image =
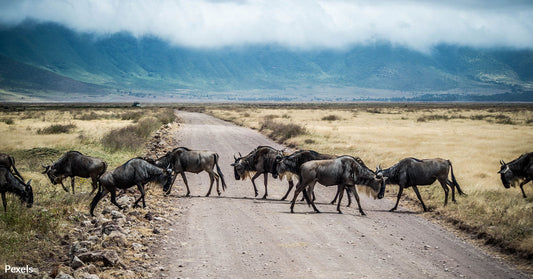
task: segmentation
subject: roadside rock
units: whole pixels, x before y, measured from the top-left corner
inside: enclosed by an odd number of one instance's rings
[[[54,278],[59,279],[73,279],[75,278],[71,276],[71,275],[63,273],[64,272],[61,272]]]
[[[84,264],[77,256],[74,256],[73,261],[72,259],[71,267],[75,270],[85,265]]]
[[[103,251],[93,252],[89,252],[78,255],[79,259],[83,261],[84,262],[103,262],[104,266],[123,266],[118,255],[116,251],[112,250],[105,250]]]

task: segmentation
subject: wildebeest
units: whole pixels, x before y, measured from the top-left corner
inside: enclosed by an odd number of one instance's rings
[[[172,180],[170,169],[162,169],[152,164],[141,158],[133,158],[115,169],[102,175],[99,179],[99,190],[93,199],[90,205],[90,212],[91,216],[94,216],[93,212],[99,201],[101,199],[109,192],[111,193],[111,202],[120,209],[122,208],[116,201],[116,189],[126,189],[133,186],[137,186],[141,194],[141,196],[134,202],[134,208],[142,198],[143,207],[146,207],[144,196],[145,196],[144,185],[150,182],[156,182],[167,187]]]
[[[301,179],[300,174],[301,166],[303,163],[314,160],[332,159],[337,156],[326,154],[322,154],[312,150],[299,150],[289,155],[283,156],[278,154],[275,161],[275,166],[274,168],[278,175],[283,175],[286,173],[290,173],[296,175],[300,181]],[[294,184],[290,184],[288,189],[285,195],[280,200],[285,200],[289,194],[292,189]]]
[[[292,175],[297,175],[299,182],[301,179],[301,165],[306,162],[314,160],[334,159],[338,156],[328,154],[324,154],[311,150],[300,150],[288,155],[284,156],[278,155],[275,162],[275,169],[278,174],[282,176],[289,172]],[[294,183],[289,183],[289,187],[286,193],[281,200],[285,200],[293,187]],[[339,194],[338,192],[334,199],[331,203],[334,204]],[[349,195],[348,196],[349,201],[348,205],[349,207],[351,203],[351,199]],[[314,193],[310,193],[313,195],[313,200],[315,200]]]
[[[283,156],[283,152],[275,149],[269,146],[259,146],[247,155],[243,157],[242,155],[238,158],[234,155],[235,162],[230,165],[234,167],[235,180],[245,179],[253,174],[251,179],[254,189],[255,195],[257,198],[258,191],[254,180],[262,174],[264,175],[264,180],[265,192],[262,199],[266,199],[268,195],[267,185],[268,179],[268,174],[271,173],[275,179],[278,176],[275,166],[276,156]],[[289,179],[289,188],[293,182]]]
[[[216,180],[217,188],[217,192],[220,197],[221,193],[219,186],[219,177],[222,183],[222,188],[225,192],[226,187],[227,187],[222,173],[218,163],[219,157],[217,153],[209,151],[191,150],[185,147],[178,147],[169,152],[165,155],[155,160],[155,164],[160,167],[165,167],[169,165],[176,174],[168,188],[163,189],[166,194],[170,194],[171,188],[175,181],[178,173],[180,173],[183,179],[187,189],[187,193],[186,196],[190,196],[190,191],[186,177],[184,172],[199,173],[203,171],[208,173],[210,180],[210,186],[208,191],[206,197],[210,195],[214,180]],[[212,170],[216,165],[217,173]]]
[[[532,180],[533,180],[533,152],[523,154],[516,159],[506,164],[503,160],[500,161],[501,165],[500,173],[502,182],[505,188],[515,187],[516,183],[520,181],[520,187],[524,198],[527,198],[523,186]]]
[[[44,169],[43,174],[47,174],[50,180],[54,185],[60,183],[64,190],[68,193],[69,189],[64,186],[63,181],[64,177],[71,177],[71,182],[72,192],[74,195],[74,185],[76,176],[86,178],[91,177],[93,190],[92,188],[91,195],[97,188],[98,178],[105,173],[107,167],[107,163],[100,159],[84,155],[77,151],[68,151],[59,159],[50,165],[46,166],[43,165]]]
[[[355,185],[367,186],[375,194],[379,193],[378,198],[382,199],[385,185],[385,179],[359,163],[353,156],[344,155],[334,159],[310,161],[305,163],[301,166],[301,180],[297,185],[291,205],[291,212],[292,214],[296,198],[299,193],[307,188],[309,189],[308,193],[312,193],[314,186],[317,182],[325,186],[331,186],[338,185],[339,201],[337,207],[337,211],[341,214],[340,205],[345,187],[348,187],[353,193],[358,205],[359,211],[363,216],[365,214],[361,207],[359,197]],[[320,212],[315,206],[313,201],[307,197],[304,191],[304,196],[309,204],[311,204],[315,212]]]
[[[422,160],[410,157],[401,160],[398,163],[387,169],[382,169],[378,167],[377,172],[388,178],[386,184],[398,184],[400,188],[397,196],[397,200],[395,206],[390,211],[396,210],[404,188],[412,187],[417,196],[420,201],[425,213],[427,209],[422,199],[417,186],[420,185],[432,185],[437,179],[445,192],[445,198],[444,205],[447,206],[449,188],[448,190],[448,184],[452,190],[452,201],[456,203],[455,196],[455,186],[461,196],[465,194],[461,189],[454,176],[452,163],[448,160],[439,158]],[[450,181],[448,178],[450,171],[452,180]],[[385,188],[384,186],[381,194],[384,194]]]
[[[25,183],[17,177],[14,176],[9,169],[4,167],[0,167],[0,192],[2,199],[4,209],[5,213],[7,211],[6,206],[7,208],[6,192],[14,193],[16,195],[20,197],[21,201],[26,203],[27,207],[31,207],[33,203],[33,193],[31,185],[31,180]]]
[[[19,177],[22,181],[24,181],[23,177],[21,175],[18,171],[15,166],[15,161],[13,157],[7,154],[1,153],[0,154],[0,167],[4,167],[10,170],[12,169],[14,175]]]

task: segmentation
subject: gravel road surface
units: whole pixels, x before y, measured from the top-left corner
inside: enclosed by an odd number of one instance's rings
[[[260,199],[264,192],[262,176],[256,180],[259,192],[258,198],[254,197],[251,181],[235,181],[232,167],[233,155],[239,152],[245,155],[259,145],[268,145],[278,148],[284,148],[255,131],[231,124],[204,114],[178,111],[183,123],[176,135],[179,144],[190,148],[215,151],[220,155],[220,163],[228,188],[219,198],[213,190],[211,197],[204,197],[208,190],[209,182],[207,173],[187,174],[192,197],[185,197],[185,187],[180,176],[176,181],[172,195],[179,197],[180,214],[176,214],[165,247],[160,251],[165,275],[172,278],[412,278],[529,278],[529,276],[514,269],[499,259],[489,255],[443,228],[421,217],[414,211],[402,208],[393,213],[387,211],[394,205],[390,199],[374,200],[363,195],[361,202],[367,216],[361,216],[354,205],[350,208],[343,207],[344,214],[338,214],[334,205],[328,204],[334,196],[336,189],[319,185],[315,187],[317,206],[323,213],[316,214],[305,203],[297,202],[294,215],[290,213],[289,202],[279,200],[287,189],[287,182],[269,178],[268,199]]]

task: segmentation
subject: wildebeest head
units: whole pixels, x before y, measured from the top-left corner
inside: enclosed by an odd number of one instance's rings
[[[173,167],[171,166],[172,162],[172,158],[173,154],[172,152],[167,152],[165,155],[155,160],[149,160],[149,162],[157,166],[162,168],[163,167],[168,166]],[[170,167],[166,167],[168,168]]]
[[[377,199],[382,199],[384,196],[386,185],[386,180],[387,178],[383,176],[383,171],[380,165],[379,164],[376,168],[376,173],[375,171],[376,177],[376,179],[380,179],[381,181],[381,187],[377,197],[379,198]]]
[[[281,175],[282,177],[285,173],[289,172],[291,167],[295,167],[294,166],[296,163],[295,162],[290,160],[289,156],[285,156],[282,154],[278,154],[276,157],[274,166],[273,171],[274,171],[276,176]],[[274,177],[274,172],[273,175]]]
[[[22,202],[26,203],[27,207],[30,208],[32,207],[33,203],[33,191],[31,185],[31,178],[27,183],[23,183],[25,186],[24,190],[21,195],[20,198]]]
[[[63,178],[64,178],[63,175],[58,175],[58,168],[56,165],[52,164],[53,165],[47,165],[49,166],[42,165],[45,170],[41,173],[47,175],[51,182],[51,183],[55,185],[62,182]]]
[[[510,187],[515,185],[517,178],[513,173],[508,164],[506,164],[502,159],[500,162],[501,168],[499,172],[497,172],[501,175],[501,179],[503,184],[505,188],[510,188]]]
[[[159,183],[163,185],[163,190],[165,193],[169,190],[173,179],[172,178],[172,169],[170,168],[170,164],[169,164],[166,169],[163,169],[163,173],[159,178],[158,184]]]
[[[247,171],[242,158],[242,156],[239,152],[239,158],[237,158],[234,154],[234,158],[235,162],[230,165],[234,167],[234,171],[235,179],[240,181],[241,177],[244,178],[247,172]]]

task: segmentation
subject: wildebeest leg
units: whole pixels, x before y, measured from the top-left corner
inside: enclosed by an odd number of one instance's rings
[[[293,198],[291,202],[291,208],[290,206],[291,212],[292,213],[294,213],[293,209],[295,204],[296,199],[299,194],[306,186],[301,183],[301,181],[300,180],[296,186],[296,187]]]
[[[451,188],[452,194],[452,202],[456,203],[455,194],[455,186],[451,181],[447,179],[446,182],[447,185]]]
[[[93,194],[94,192],[97,188],[97,178],[95,177],[91,177],[92,181],[92,188],[93,188],[90,194]]]
[[[73,175],[71,178],[71,182],[72,194],[75,194],[74,185],[75,187],[74,183],[75,185],[75,178]]]
[[[397,200],[395,205],[392,209],[388,210],[391,212],[397,209],[397,205],[398,206],[401,195],[402,195],[404,186],[400,185],[399,184],[399,189],[397,197]]]
[[[346,186],[342,185],[338,185],[337,188],[337,193],[339,197],[339,200],[337,204],[337,210],[339,214],[342,214],[342,211],[340,210],[340,206],[344,192],[344,187]]]
[[[100,199],[102,199],[109,191],[108,192],[107,188],[103,187],[102,190],[97,193],[93,199],[90,206],[90,212],[91,216],[94,216],[93,212]]]
[[[527,197],[523,188],[524,185],[531,181],[531,179],[527,178],[529,179],[527,179],[520,184],[520,186],[523,196],[523,198],[527,198]]]
[[[111,202],[115,205],[121,210],[123,209],[122,206],[119,205],[116,200],[116,191],[114,190],[115,191],[110,191],[111,197]]]
[[[217,193],[219,197],[221,194],[220,188],[219,185],[220,176],[217,174],[213,172],[212,174],[213,174],[215,181],[216,179],[217,189]]]
[[[165,195],[169,195],[171,191],[171,189],[174,183],[177,178],[177,174],[175,175],[174,176],[171,183],[170,184],[169,188],[166,192]]]
[[[265,172],[263,175],[264,175],[264,182],[265,192],[263,197],[262,198],[262,199],[266,199],[268,195],[267,184],[268,177],[268,173]]]
[[[208,197],[210,195],[214,181],[214,178],[212,173],[208,172],[210,180],[210,186],[208,192],[207,191],[206,197]],[[218,190],[218,186],[217,188],[218,193],[220,196],[220,191]],[[218,185],[218,179],[217,181],[217,187]]]
[[[300,181],[296,186],[296,187],[293,198],[291,202],[291,207],[290,205],[291,213],[295,213],[294,212],[293,210],[294,206],[297,196],[301,190]]]
[[[281,199],[281,200],[285,200],[294,186],[293,180],[292,179],[287,183],[289,183],[289,187],[286,193]]]
[[[346,187],[346,193],[348,198],[348,202],[347,207],[350,207],[352,202],[348,187]],[[337,188],[337,192],[335,197],[334,198],[331,202],[331,204],[335,204],[336,201],[339,195],[339,188]]]
[[[351,187],[350,190],[353,191],[354,196],[356,200],[360,214],[362,215],[366,215],[362,209],[360,202],[360,200],[359,196],[357,192],[356,186],[349,186]],[[349,195],[348,186],[347,189],[347,195]]]
[[[251,179],[253,186],[254,187],[255,197],[257,197],[258,193],[258,191],[255,183],[255,179],[261,175],[262,174],[258,172],[257,171]]]
[[[339,188],[338,186],[336,194],[334,198],[330,203],[331,204],[333,204],[331,205],[335,204],[339,195]]]
[[[309,203],[310,203],[316,213],[321,213],[317,208],[314,203],[314,199],[310,199],[312,198],[308,195],[311,195],[311,193],[314,193],[314,187],[316,183],[316,181],[314,181],[310,183],[307,188],[308,190],[306,193],[304,190],[304,198],[306,198],[308,202]]]
[[[427,208],[426,208],[425,204],[424,204],[418,189],[416,185],[412,186],[412,187],[421,203],[423,208],[424,212],[427,212]]]
[[[6,196],[5,192],[2,192],[1,194],[3,206],[4,207],[4,211],[7,212],[6,206],[7,206]]]
[[[446,181],[447,179],[443,181],[439,179],[439,183],[440,183],[445,193],[445,197],[444,206],[446,206],[448,201],[448,197],[449,191]],[[455,202],[454,187],[452,187],[452,201]]]
[[[180,173],[183,179],[186,186],[187,192],[186,197],[189,197],[190,195],[190,190],[189,188],[187,178],[186,180],[185,172],[182,172]]]
[[[69,192],[68,188],[64,186],[63,182],[61,179],[60,183],[64,190],[64,191]]]
[[[348,199],[348,203],[346,207],[350,207],[352,202],[351,195],[350,196],[351,192],[351,188],[349,187],[345,187],[345,191]],[[354,187],[355,189],[355,186]]]
[[[145,194],[145,193],[143,185],[137,184],[138,190],[140,191],[141,195],[135,202],[133,206],[134,208],[138,206],[138,202],[141,200],[142,200],[143,206],[144,209],[146,207],[145,202],[145,198],[144,200]]]

